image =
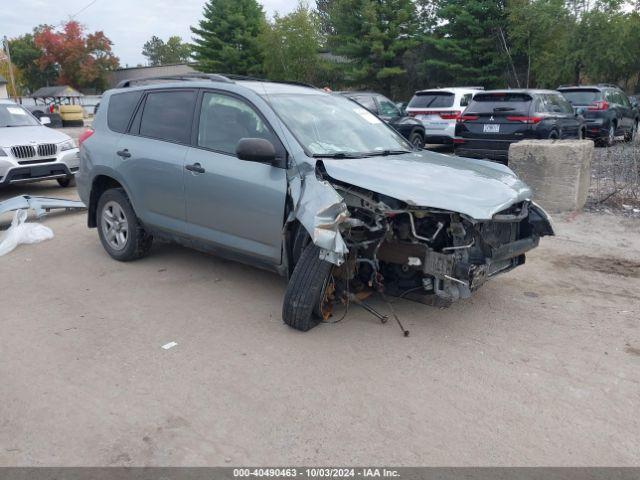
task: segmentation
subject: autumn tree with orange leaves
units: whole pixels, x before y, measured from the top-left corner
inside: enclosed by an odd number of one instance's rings
[[[83,26],[75,21],[69,21],[59,29],[46,25],[39,28],[34,39],[36,46],[42,50],[43,54],[37,61],[41,70],[50,67],[56,68],[58,75],[57,84],[71,85],[76,88],[94,88],[102,91],[106,86],[106,73],[118,67],[120,62],[113,54],[111,48],[112,43],[102,31],[87,34]]]

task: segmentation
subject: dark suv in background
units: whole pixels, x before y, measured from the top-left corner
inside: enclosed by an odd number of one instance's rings
[[[338,92],[342,95],[351,99],[378,116],[395,129],[414,145],[415,147],[420,148],[424,146],[425,140],[425,131],[424,127],[420,121],[410,116],[408,116],[392,101],[381,94],[369,92]]]
[[[455,155],[466,157],[495,160],[506,164],[508,160],[508,152],[510,144],[525,139],[581,139],[584,134],[584,120],[558,92],[549,90],[526,90],[499,90],[476,93],[467,108],[458,119],[454,141]]]
[[[638,129],[639,117],[638,109],[634,107],[627,96],[618,86],[609,84],[601,84],[589,86],[563,86],[558,89],[562,94],[572,105],[575,111],[580,112],[585,117],[586,131],[586,136],[593,139],[599,146],[612,146],[616,136],[623,135],[626,142],[632,141]]]

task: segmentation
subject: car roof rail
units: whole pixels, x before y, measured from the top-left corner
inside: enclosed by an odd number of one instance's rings
[[[622,89],[619,85],[611,83],[599,83],[598,86],[608,87],[612,88],[616,88],[622,90]]]
[[[317,89],[314,85],[303,82],[291,81],[277,80],[273,80],[250,76],[246,75],[232,74],[221,74],[225,77],[231,80],[240,81],[248,81],[263,82],[283,84],[302,86]]]
[[[189,81],[207,80],[228,83],[234,83],[233,80],[226,76],[218,74],[202,73],[195,72],[183,74],[146,77],[131,79],[127,79],[120,82],[116,85],[116,88],[126,88],[134,86],[164,82]]]

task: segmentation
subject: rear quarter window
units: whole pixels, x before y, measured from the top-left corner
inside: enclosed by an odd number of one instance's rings
[[[121,133],[125,133],[134,110],[144,91],[133,91],[131,92],[119,93],[111,96],[109,101],[107,119],[108,126],[110,130]]]
[[[467,113],[482,113],[509,112],[528,113],[533,98],[528,94],[518,93],[497,93],[493,94],[487,93],[479,93],[474,96],[467,110]]]
[[[453,93],[445,92],[419,92],[414,95],[407,108],[448,108],[453,106],[455,96]]]

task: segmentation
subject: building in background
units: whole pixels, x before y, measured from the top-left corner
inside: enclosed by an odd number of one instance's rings
[[[169,65],[124,68],[115,70],[108,74],[108,87],[113,88],[122,81],[152,77],[176,75],[191,73],[196,71],[194,67],[188,64],[173,64]]]

